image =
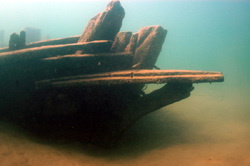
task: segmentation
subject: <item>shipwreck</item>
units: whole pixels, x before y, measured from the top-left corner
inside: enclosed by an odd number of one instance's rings
[[[161,70],[155,65],[168,31],[159,25],[140,28],[138,33],[126,32],[120,32],[125,13],[123,8],[118,0],[111,0],[104,12],[98,14],[90,20],[83,31],[82,35],[65,38],[42,41],[26,44],[25,39],[25,31],[21,31],[20,35],[14,33],[10,35],[9,47],[0,49],[0,115],[1,119],[8,120],[42,136],[71,138],[106,147],[113,146],[126,130],[139,119],[145,115],[168,105],[184,99],[190,96],[190,92],[194,89],[192,83],[217,82],[224,82],[224,75],[220,72],[216,72],[181,70]],[[164,86],[148,94],[144,94],[143,87],[147,84],[165,84]]]

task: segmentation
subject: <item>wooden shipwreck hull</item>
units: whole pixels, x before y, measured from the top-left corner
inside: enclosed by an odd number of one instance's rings
[[[23,36],[26,32],[22,32],[19,38],[12,34],[10,38],[10,48],[0,49],[0,108],[0,117],[18,124],[42,136],[65,137],[72,139],[77,139],[106,147],[112,146],[127,128],[143,116],[165,106],[189,97],[193,88],[192,83],[215,82],[222,82],[224,78],[223,74],[219,72],[193,71],[183,70],[153,70],[158,57],[168,31],[160,26],[143,27],[138,33],[126,32],[119,32],[123,18],[125,13],[118,0],[113,0],[108,5],[105,11],[92,18],[80,36],[37,42],[26,45]],[[147,95],[143,91],[144,84],[167,84]]]

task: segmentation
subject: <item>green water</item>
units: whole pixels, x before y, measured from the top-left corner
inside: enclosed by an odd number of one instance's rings
[[[249,84],[250,78],[250,2],[244,1],[184,1],[180,2],[166,1],[132,1],[120,0],[126,12],[121,31],[128,31],[137,32],[141,27],[153,25],[161,25],[169,31],[161,53],[156,65],[162,69],[178,69],[220,71],[225,75],[225,82],[209,84],[194,84],[195,89],[189,98],[164,108],[146,116],[135,124],[124,136],[115,149],[105,150],[77,143],[49,143],[38,140],[27,135],[15,126],[2,122],[0,124],[0,165],[7,166],[15,165],[19,166],[48,165],[99,165],[166,165],[175,166],[179,165],[192,166],[200,165],[229,166],[239,165],[244,166],[250,165],[250,88]],[[42,29],[42,35],[48,35],[52,38],[72,36],[80,34],[90,18],[103,11],[109,1],[69,2],[6,2],[0,1],[0,29],[5,30],[5,43],[9,43],[7,37],[11,32],[19,32],[23,27],[30,26]],[[148,86],[147,92],[161,86]]]

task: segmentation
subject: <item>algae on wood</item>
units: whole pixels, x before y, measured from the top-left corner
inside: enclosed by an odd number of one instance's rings
[[[88,86],[103,85],[108,85],[110,86],[118,84],[148,84],[153,83],[157,84],[164,83],[186,83],[190,84],[194,83],[215,82],[220,82],[224,81],[224,77],[222,73],[218,72],[193,71],[188,70],[128,70],[124,71],[112,72],[107,73],[87,75],[81,75],[73,77],[65,77],[56,79],[46,80],[36,82],[36,88],[59,88]]]
[[[78,51],[82,51],[80,52],[84,54],[101,53],[105,53],[109,52],[113,42],[111,41],[103,40],[99,40],[101,41],[95,41],[82,43],[78,43],[59,45],[47,46],[30,48],[13,51],[8,52],[0,53],[0,64],[11,64],[11,63],[23,61],[27,63],[31,60],[37,60],[43,58],[52,57],[60,55],[74,54]]]
[[[121,136],[123,132],[139,119],[145,115],[156,110],[189,97],[193,88],[192,83],[209,82],[222,82],[224,78],[222,73],[218,72],[191,71],[179,70],[148,70],[154,67],[159,55],[167,33],[166,29],[158,25],[141,28],[138,33],[126,32],[119,32],[125,12],[118,0],[112,0],[104,12],[97,15],[89,21],[81,36],[37,42],[24,46],[19,50],[7,52],[9,48],[0,49],[0,94],[0,117],[9,120],[43,136],[50,136],[76,138],[80,141],[84,141],[106,147],[114,145]],[[147,83],[168,83],[162,87],[148,94],[144,94],[143,87]]]
[[[112,0],[107,6],[104,12],[98,14],[89,21],[82,34],[78,42],[85,42],[97,40],[114,40],[114,39],[116,35],[120,30],[125,13],[123,8],[121,5],[119,0]]]

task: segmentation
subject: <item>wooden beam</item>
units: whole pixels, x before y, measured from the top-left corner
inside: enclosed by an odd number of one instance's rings
[[[63,38],[59,38],[55,39],[45,40],[34,42],[31,43],[25,46],[22,46],[24,47],[20,49],[24,49],[37,47],[53,45],[57,45],[68,44],[77,43],[80,37],[80,35],[76,36],[75,36]],[[11,51],[9,48],[10,47],[3,47],[5,48],[0,48],[0,53]]]
[[[128,104],[127,108],[123,110],[121,110],[120,114],[121,120],[120,118],[120,123],[117,124],[117,133],[122,132],[129,128],[132,124],[139,120],[142,117],[161,108],[174,103],[182,100],[189,97],[191,93],[190,92],[195,88],[191,85],[193,84],[185,83],[186,84],[180,83],[168,83],[161,88],[156,90],[152,92],[151,93],[139,98],[132,102]]]
[[[26,46],[26,48],[38,47],[50,45],[57,45],[66,44],[77,43],[80,37],[80,35],[76,36],[75,36],[63,38],[52,39],[48,40],[44,40],[36,42],[33,42]]]
[[[13,51],[2,53],[0,53],[0,65],[12,64],[16,62],[18,62],[18,63],[22,61],[26,62],[32,60],[36,60],[44,58],[52,57],[60,55],[74,54],[78,51],[82,51],[81,52],[86,54],[101,53],[108,53],[112,45],[112,41],[104,40],[99,40],[97,41],[87,42],[83,43],[67,44],[64,45],[46,46],[32,48],[24,49]]]
[[[0,48],[0,53],[11,51],[9,49],[9,47],[2,47],[4,48]]]
[[[215,82],[224,82],[224,75],[220,72],[193,71],[189,70],[127,70],[125,71],[112,72],[100,74],[87,75],[83,75],[71,77],[67,77],[55,79],[45,80],[36,82],[36,86],[39,90],[39,88],[71,87],[83,86],[102,85],[128,84],[142,84],[157,83],[155,84],[164,83],[192,83]]]

